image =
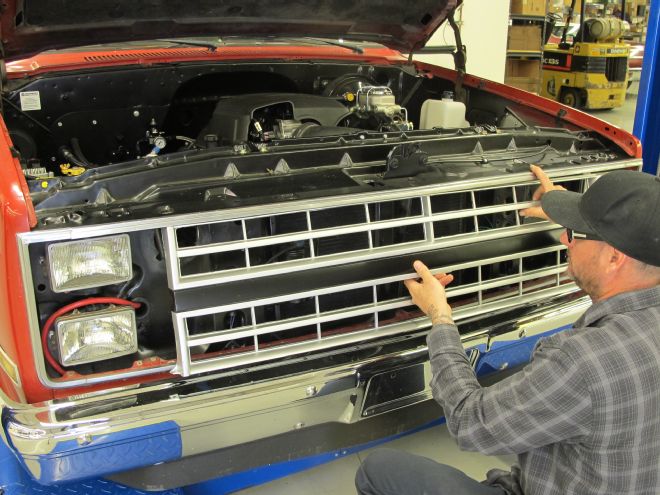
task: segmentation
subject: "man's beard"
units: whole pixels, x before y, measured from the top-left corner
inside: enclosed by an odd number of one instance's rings
[[[597,299],[600,291],[600,287],[596,280],[588,274],[582,273],[577,273],[571,268],[570,259],[570,255],[567,259],[567,276],[581,289],[589,296],[593,299]]]

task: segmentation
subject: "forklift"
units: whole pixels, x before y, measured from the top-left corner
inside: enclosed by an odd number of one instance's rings
[[[540,95],[555,100],[571,107],[589,109],[610,109],[623,105],[628,83],[628,59],[630,51],[629,45],[619,39],[629,28],[629,24],[622,19],[626,0],[622,1],[621,18],[610,17],[585,19],[585,0],[581,1],[579,29],[570,42],[567,38],[574,11],[576,0],[572,0],[560,42],[547,44],[544,47]]]

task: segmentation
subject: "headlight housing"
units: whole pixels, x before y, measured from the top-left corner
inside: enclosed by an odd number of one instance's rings
[[[113,358],[137,352],[137,332],[135,314],[133,308],[117,307],[107,309],[85,313],[76,313],[58,318],[55,322],[55,331],[58,343],[60,362],[64,367]]]
[[[120,283],[132,279],[132,266],[130,240],[127,234],[114,236],[59,243],[55,243],[48,246],[48,258],[51,286],[52,290],[56,293]]]

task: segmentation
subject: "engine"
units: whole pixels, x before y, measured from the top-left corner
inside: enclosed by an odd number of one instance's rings
[[[406,109],[397,104],[390,87],[367,86],[359,89],[356,93],[348,92],[338,96],[327,96],[291,93],[276,93],[248,94],[223,98],[217,103],[210,120],[197,138],[197,144],[201,147],[208,147],[216,144],[263,143],[275,140],[283,140],[310,137],[335,136],[350,134],[364,130],[387,131],[412,130],[412,124],[408,121]]]

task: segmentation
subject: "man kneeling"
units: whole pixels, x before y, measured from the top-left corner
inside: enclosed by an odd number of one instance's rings
[[[389,449],[374,452],[364,461],[356,476],[357,492],[364,495],[451,495],[474,494],[481,495],[660,494],[660,237],[660,178],[638,172],[617,170],[601,177],[583,194],[573,193],[554,185],[538,166],[531,169],[542,182],[533,199],[541,199],[541,206],[521,211],[522,215],[549,218],[567,228],[560,240],[568,248],[568,274],[594,303],[571,329],[539,341],[525,369],[485,389],[479,384],[467,358],[443,288],[452,280],[451,275],[433,275],[420,260],[413,263],[420,280],[405,281],[414,303],[430,318],[433,326],[427,338],[432,374],[431,386],[434,397],[444,410],[449,431],[462,449],[489,454],[518,454],[518,464],[509,472],[492,469],[481,483],[453,468],[422,457]]]

